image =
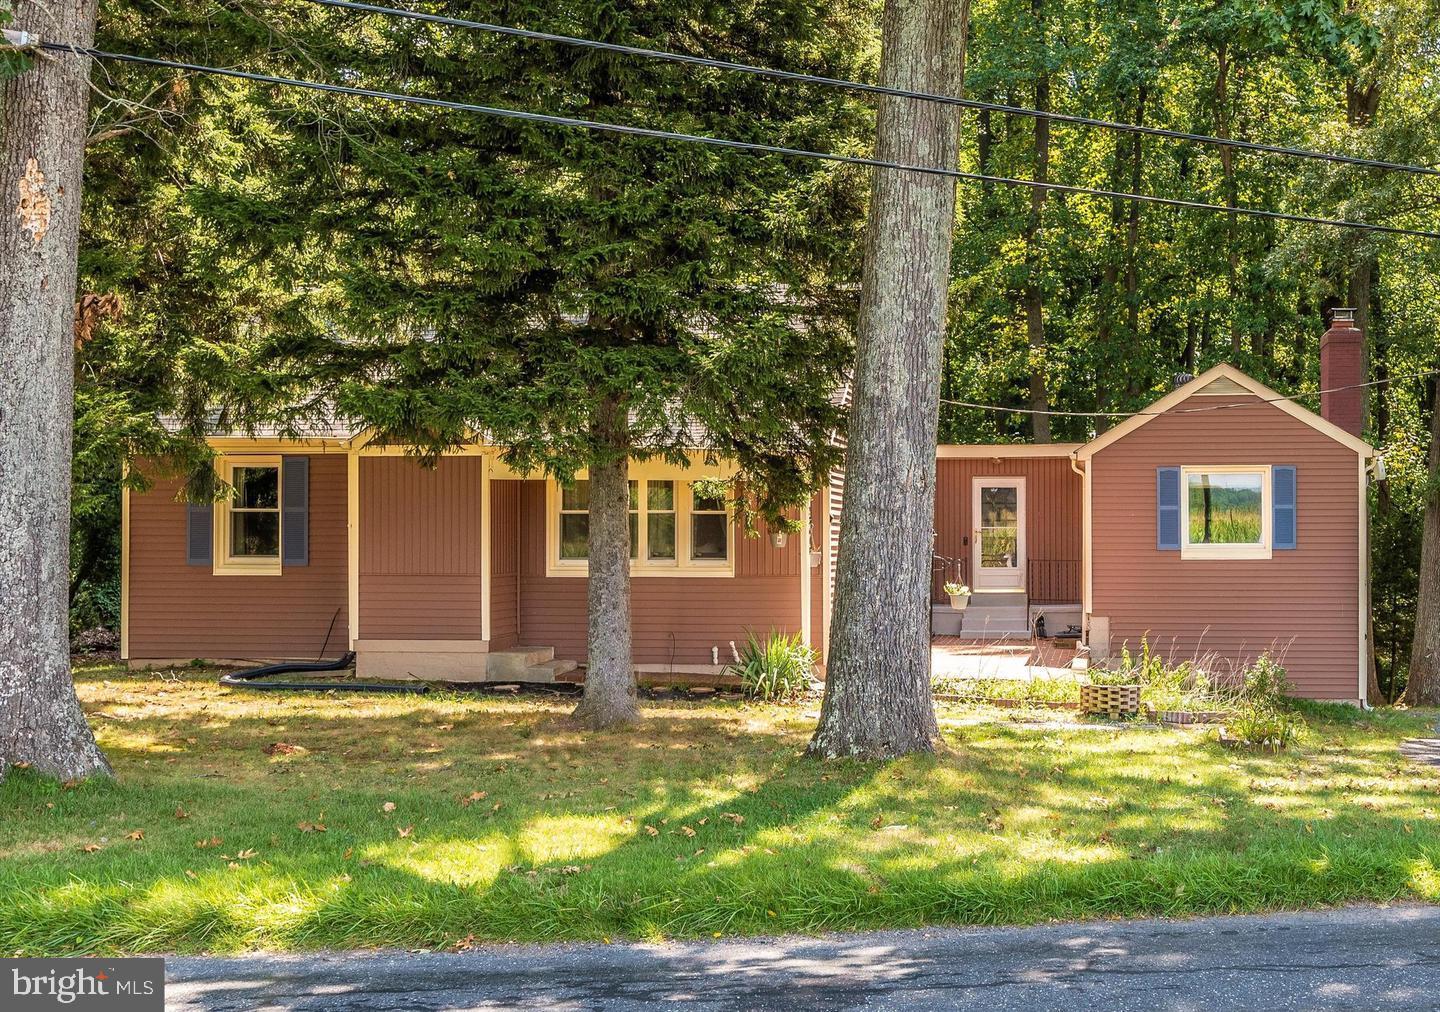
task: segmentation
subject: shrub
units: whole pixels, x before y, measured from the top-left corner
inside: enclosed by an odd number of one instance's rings
[[[1278,706],[1287,698],[1292,687],[1284,668],[1267,653],[1258,658],[1244,671],[1243,694],[1246,699],[1272,706]]]
[[[1168,664],[1162,656],[1152,648],[1147,638],[1142,638],[1138,657],[1132,654],[1127,643],[1122,646],[1119,662],[1113,671],[1098,678],[1092,672],[1091,681],[1095,684],[1140,684],[1142,702],[1161,710],[1212,710],[1229,708],[1233,703],[1233,693],[1221,691],[1205,671],[1190,661]]]
[[[1123,667],[1114,669],[1104,668],[1096,668],[1088,671],[1087,676],[1090,684],[1113,686],[1140,684],[1140,680],[1135,671]]]
[[[740,662],[730,667],[730,672],[740,677],[746,697],[768,701],[789,701],[806,692],[810,687],[815,658],[815,652],[803,642],[799,634],[790,635],[774,632],[762,640],[752,632],[740,652]]]
[[[1226,727],[1231,736],[1248,745],[1271,748],[1278,750],[1288,747],[1297,741],[1304,726],[1304,721],[1298,714],[1247,700],[1226,722]]]

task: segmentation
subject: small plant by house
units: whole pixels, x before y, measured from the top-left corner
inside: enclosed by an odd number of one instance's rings
[[[763,639],[752,632],[741,650],[739,663],[731,666],[730,671],[741,679],[743,691],[747,697],[768,702],[792,700],[810,690],[815,660],[815,654],[798,633],[791,635],[773,631]]]
[[[1238,705],[1234,713],[1227,719],[1222,737],[1223,742],[1278,752],[1296,743],[1305,728],[1304,718],[1289,705],[1290,684],[1285,668],[1267,653],[1258,658],[1246,668]]]

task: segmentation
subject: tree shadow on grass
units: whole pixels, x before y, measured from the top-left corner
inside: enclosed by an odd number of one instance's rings
[[[1284,784],[1313,757],[1238,757],[1181,738],[1148,746],[1002,728],[971,737],[941,754],[884,765],[806,760],[796,731],[765,732],[765,713],[729,708],[665,709],[640,730],[587,736],[550,711],[466,712],[453,730],[476,737],[427,757],[438,727],[401,721],[389,732],[408,752],[332,751],[332,741],[354,741],[356,717],[287,711],[281,723],[304,721],[305,754],[260,758],[259,748],[276,737],[274,718],[212,714],[191,754],[170,755],[173,718],[131,721],[132,743],[111,749],[123,781],[80,785],[73,792],[23,774],[0,789],[0,809],[17,815],[0,829],[0,849],[60,839],[57,851],[18,850],[0,868],[0,948],[38,953],[370,946],[450,946],[463,939],[649,938],[934,924],[1027,922],[1044,918],[1240,910],[1439,893],[1440,841],[1433,823],[1406,825],[1415,800],[1322,820],[1319,801],[1290,786],[1293,808],[1265,809],[1246,783],[1258,776]],[[1195,763],[1195,780],[1146,767],[1145,754],[1172,750]],[[142,821],[144,840],[126,840],[122,832]],[[99,837],[102,849],[85,855],[78,847]],[[1377,775],[1377,757],[1353,774]],[[445,714],[419,706],[426,722]]]

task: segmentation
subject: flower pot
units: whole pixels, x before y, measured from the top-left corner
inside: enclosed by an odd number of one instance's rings
[[[1107,714],[1114,718],[1139,712],[1140,688],[1139,684],[1129,685],[1105,685],[1083,684],[1080,688],[1080,698],[1081,710],[1087,714]]]
[[[970,600],[971,595],[965,594],[953,594],[948,597],[952,610],[961,611],[965,610]]]

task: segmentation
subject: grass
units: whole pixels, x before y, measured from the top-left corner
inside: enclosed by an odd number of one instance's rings
[[[1277,756],[1229,752],[1199,732],[1085,728],[1047,710],[1044,725],[1026,725],[1023,713],[941,704],[942,753],[885,764],[818,764],[800,755],[813,723],[813,699],[793,708],[720,699],[647,703],[641,727],[607,735],[578,732],[564,719],[571,701],[532,696],[339,697],[259,694],[216,687],[212,673],[133,674],[101,667],[78,673],[79,691],[119,778],[64,787],[21,770],[0,787],[0,952],[7,954],[231,951],[356,946],[448,947],[469,940],[651,939],[761,933],[1305,907],[1360,900],[1440,899],[1440,771],[1400,760],[1396,742],[1425,732],[1435,713],[1358,713],[1307,706],[1310,732],[1298,749]]]

